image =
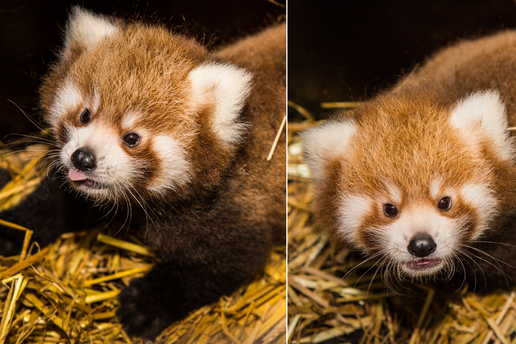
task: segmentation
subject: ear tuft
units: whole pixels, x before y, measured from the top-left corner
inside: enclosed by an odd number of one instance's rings
[[[324,177],[323,171],[325,162],[330,158],[348,151],[350,140],[356,131],[356,125],[350,121],[329,121],[317,127],[304,131],[301,135],[303,146],[303,155],[304,159],[311,171],[314,179],[317,180]]]
[[[234,146],[240,141],[242,133],[245,128],[245,123],[239,122],[239,117],[245,104],[246,99],[251,91],[251,87],[252,75],[245,70],[228,64],[213,63],[198,66],[190,72],[188,77],[191,84],[192,98],[195,107],[199,110],[210,106],[213,110],[211,120],[212,127],[217,136],[221,139],[225,146],[229,148]]]
[[[492,148],[497,155],[503,160],[512,160],[514,154],[514,150],[511,138],[507,130],[507,118],[505,105],[503,103],[498,92],[494,90],[488,90],[474,93],[463,99],[458,103],[452,111],[450,121],[452,126],[460,130],[468,142],[476,146],[483,140],[489,140]]]
[[[74,49],[80,48],[85,49],[96,45],[100,40],[117,32],[119,28],[113,21],[103,16],[94,13],[75,5],[72,9],[66,28],[63,56],[65,59],[69,57]]]

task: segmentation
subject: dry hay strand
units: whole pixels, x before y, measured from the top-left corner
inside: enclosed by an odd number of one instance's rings
[[[137,234],[130,229],[122,228],[120,236],[123,240],[112,237],[120,229],[101,226],[86,232],[68,233],[46,248],[41,248],[36,244],[29,246],[31,230],[1,221],[2,224],[25,231],[25,244],[19,256],[0,258],[0,306],[2,316],[0,324],[0,343],[143,343],[142,340],[129,338],[115,319],[115,312],[118,306],[116,296],[133,278],[141,276],[151,268],[155,262],[153,255],[139,240]],[[156,339],[155,343],[243,343],[286,343],[286,270],[285,247],[274,250],[263,276],[229,296],[221,298],[218,303],[201,308],[182,321],[173,324]],[[16,204],[34,189],[46,173],[39,163],[49,147],[41,145],[32,145],[16,153],[10,152],[5,148],[0,149],[0,167],[10,171],[12,179],[0,192],[0,209],[6,209]]]
[[[445,292],[429,286],[415,285],[410,288],[393,291],[386,286],[380,277],[374,262],[363,263],[364,257],[328,242],[327,238],[315,230],[310,210],[312,199],[310,174],[300,155],[301,146],[296,132],[319,124],[309,118],[304,123],[289,123],[288,149],[289,153],[288,220],[288,257],[288,322],[287,343],[324,343],[328,344],[339,343],[379,344],[390,343],[428,344],[439,343],[470,343],[477,344],[500,343],[514,343],[516,335],[516,313],[515,292],[498,293],[482,296],[467,292]]]

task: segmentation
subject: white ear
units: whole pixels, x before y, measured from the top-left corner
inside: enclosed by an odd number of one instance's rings
[[[505,106],[502,101],[498,92],[493,90],[474,93],[461,100],[452,111],[450,121],[452,126],[460,130],[468,141],[475,146],[479,144],[481,140],[488,139],[491,143],[494,152],[503,160],[511,160],[514,154],[514,150],[511,139],[507,130],[507,119]]]
[[[356,131],[356,125],[349,121],[343,121],[339,122],[334,121],[327,122],[317,127],[304,131],[301,135],[304,153],[303,154],[304,159],[311,171],[314,179],[319,179],[324,177],[323,171],[325,162],[327,159],[340,154],[349,154],[347,151],[349,146],[350,140]]]
[[[238,119],[245,104],[245,101],[250,92],[251,88],[252,75],[243,69],[228,64],[214,63],[199,66],[192,70],[188,77],[191,84],[192,98],[195,108],[200,109],[206,107],[213,107],[213,113],[211,119],[211,124],[214,131],[217,135],[227,147],[232,147],[240,140],[242,132],[245,128],[245,123],[239,122]]]
[[[73,6],[66,28],[65,40],[63,53],[65,58],[69,56],[72,49],[79,47],[86,48],[92,47],[105,37],[112,35],[118,31],[118,26],[114,24],[111,20],[101,15],[95,14],[78,6]]]

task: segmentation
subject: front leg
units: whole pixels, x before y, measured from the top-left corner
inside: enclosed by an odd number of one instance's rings
[[[33,193],[29,195],[19,204],[0,213],[0,219],[20,225],[33,231],[32,242],[37,242],[42,248],[54,241],[63,233],[81,230],[91,227],[96,216],[88,202],[79,196],[73,195],[62,190],[54,178],[45,177]],[[25,236],[25,232],[0,225],[0,255],[8,256],[20,254]]]
[[[215,302],[223,295],[227,295],[237,290],[239,286],[250,281],[258,273],[254,268],[248,271],[224,269],[219,269],[216,265],[203,263],[183,265],[168,261],[157,264],[152,270],[143,277],[132,280],[129,286],[122,291],[118,298],[121,305],[116,314],[125,331],[132,336],[153,339],[174,322],[184,318],[192,311],[201,307]]]

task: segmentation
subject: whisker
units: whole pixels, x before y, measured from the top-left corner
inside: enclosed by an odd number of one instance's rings
[[[13,101],[9,99],[6,100],[8,101],[17,107],[24,116],[35,126],[40,130],[43,131],[44,129],[42,125],[38,123],[33,119],[19,106]]]
[[[487,279],[480,264],[473,259],[473,258],[477,258],[477,259],[482,261],[496,269],[505,279],[508,287],[510,286],[509,279],[512,280],[501,268],[497,261],[498,266],[488,261],[487,259],[483,258],[477,254],[475,254],[472,252],[467,252],[461,251],[462,255],[467,257],[471,259],[478,267],[479,269],[482,273],[486,282],[486,290],[488,290],[487,283]],[[491,256],[480,250],[477,250],[481,253],[483,253],[489,256]],[[493,258],[495,257],[490,257]]]
[[[500,268],[502,267],[498,264],[501,263],[509,267],[516,269],[516,267],[504,261],[493,256],[482,250],[472,246],[466,245],[462,245],[462,246],[476,251],[477,252],[481,253],[497,262],[497,263]]]
[[[347,272],[346,273],[343,277],[343,279],[347,278],[349,274],[350,274],[362,265],[372,260],[381,255],[381,252],[378,252],[374,254],[361,261],[360,263],[356,265]]]
[[[473,240],[475,241],[470,241],[468,242],[475,243],[482,243],[498,245],[511,247],[512,248],[516,248],[516,245],[514,245],[502,242],[489,241],[477,240]]]

